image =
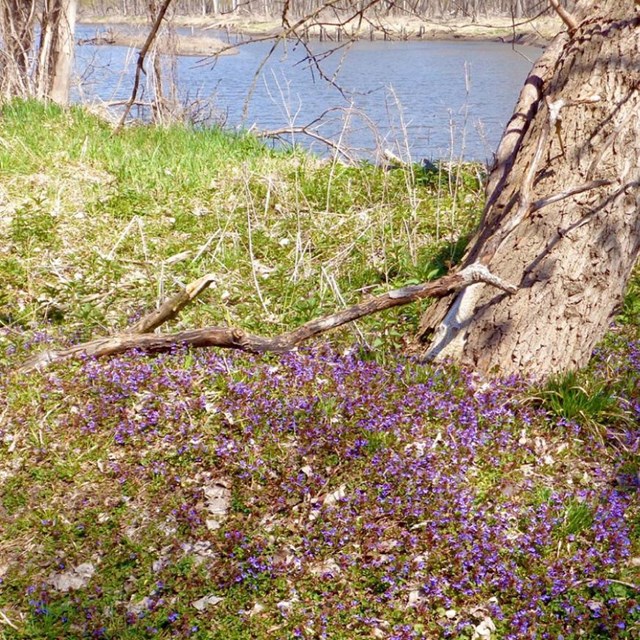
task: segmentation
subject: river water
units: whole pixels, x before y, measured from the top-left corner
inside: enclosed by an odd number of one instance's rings
[[[527,73],[542,50],[532,47],[518,47],[515,51],[511,45],[489,42],[441,41],[412,41],[392,42],[363,40],[321,62],[324,74],[331,77],[338,71],[334,86],[320,77],[301,46],[279,47],[265,64],[258,79],[254,83],[255,74],[271,47],[271,43],[257,43],[241,46],[237,55],[220,57],[215,63],[193,57],[179,57],[175,62],[175,74],[180,95],[185,101],[206,100],[229,128],[282,129],[307,125],[329,109],[333,109],[314,130],[323,136],[334,140],[355,156],[375,159],[383,147],[405,159],[460,159],[488,161],[496,147]],[[78,98],[88,100],[97,98],[108,101],[126,99],[130,95],[136,55],[125,47],[84,45],[76,48],[76,72],[80,80]],[[327,152],[323,145],[299,134],[289,137],[319,153]],[[79,25],[77,37],[88,38],[97,30],[90,25]],[[310,45],[314,53],[321,55],[334,45],[316,42]]]

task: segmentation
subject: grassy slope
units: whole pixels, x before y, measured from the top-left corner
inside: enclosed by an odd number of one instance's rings
[[[114,140],[107,125],[77,110],[66,114],[36,106],[19,104],[4,109],[0,142],[0,170],[3,174],[1,231],[7,240],[0,249],[0,270],[7,282],[0,299],[7,324],[35,327],[45,315],[52,321],[87,329],[124,327],[127,314],[150,309],[158,295],[211,271],[218,281],[204,300],[185,316],[185,323],[236,321],[251,329],[270,325],[274,331],[340,305],[341,294],[348,300],[359,298],[364,288],[436,277],[446,269],[445,263],[459,253],[458,241],[473,226],[481,205],[478,179],[471,173],[458,176],[466,187],[464,193],[455,184],[457,176],[421,178],[422,186],[406,171],[382,172],[367,164],[354,169],[300,155],[272,153],[252,139],[227,136],[213,130],[195,132],[181,127],[165,131],[132,128]]]
[[[359,338],[349,329],[332,336],[332,345],[279,358],[256,359],[240,355],[181,352],[153,359],[130,356],[103,362],[69,363],[26,378],[12,375],[13,365],[48,341],[62,342],[121,328],[173,288],[212,271],[217,284],[177,321],[180,326],[229,322],[260,332],[275,332],[330,309],[383,287],[437,276],[457,254],[480,209],[480,189],[472,171],[438,177],[339,166],[295,154],[276,154],[248,138],[233,138],[214,131],[131,129],[114,140],[107,126],[81,111],[64,112],[20,103],[4,108],[0,125],[0,440],[0,608],[0,637],[370,638],[471,637],[478,625],[496,625],[495,638],[552,637],[633,638],[639,628],[633,557],[638,557],[637,421],[640,416],[637,282],[627,298],[618,332],[608,338],[589,370],[536,389],[517,379],[485,384],[463,371],[415,367],[392,354],[419,311],[411,308],[361,322]],[[376,362],[360,351],[336,352],[357,339],[380,345],[386,362]],[[81,587],[62,592],[60,578],[74,578]],[[216,597],[202,612],[192,604],[205,595]],[[73,571],[82,564],[92,567],[84,578]]]

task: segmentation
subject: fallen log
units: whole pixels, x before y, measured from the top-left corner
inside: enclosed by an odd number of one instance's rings
[[[228,348],[254,353],[280,353],[292,350],[301,343],[320,334],[358,319],[393,307],[405,305],[427,297],[440,298],[477,283],[486,283],[512,295],[518,288],[494,276],[485,266],[478,263],[470,265],[459,272],[444,276],[433,282],[411,285],[390,291],[324,317],[312,320],[291,331],[272,337],[266,337],[249,334],[238,328],[220,327],[209,327],[162,335],[147,333],[167,320],[174,318],[181,309],[209,286],[213,278],[206,276],[193,283],[153,312],[131,327],[127,333],[97,339],[60,350],[44,351],[28,359],[19,367],[18,372],[25,373],[44,368],[52,363],[77,358],[91,357],[96,358],[117,355],[134,349],[148,354],[163,353],[184,345],[195,348],[210,347]]]

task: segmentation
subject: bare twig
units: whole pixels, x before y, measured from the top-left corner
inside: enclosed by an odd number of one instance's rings
[[[189,304],[199,295],[208,288],[215,279],[212,274],[208,274],[186,286],[183,290],[167,300],[157,309],[142,318],[128,329],[128,333],[139,334],[151,333],[158,327],[164,323],[177,317],[181,310]]]
[[[549,0],[549,2],[552,6],[556,12],[568,28],[569,32],[572,33],[577,29],[578,23],[574,16],[561,6],[558,0]]]
[[[17,626],[0,610],[0,623],[5,624],[9,626],[15,630],[19,630]]]
[[[541,160],[545,146],[552,132],[558,136],[563,155],[564,149],[561,134],[561,112],[564,108],[599,102],[601,96],[595,95],[584,99],[566,101],[562,99],[552,101],[547,97],[545,101],[548,113],[545,125],[538,139],[533,158],[524,177],[518,198],[518,208],[515,214],[488,241],[480,259],[483,264],[488,264],[495,254],[514,230],[526,216],[544,207],[574,195],[612,183],[605,180],[592,180],[582,185],[574,186],[548,197],[532,202],[531,199],[534,180]]]
[[[117,134],[122,129],[128,116],[132,106],[136,100],[142,73],[146,73],[144,69],[144,64],[145,58],[159,30],[161,24],[172,0],[165,0],[160,8],[147,38],[143,46],[139,52],[137,61],[133,87],[131,96],[125,107],[125,109],[119,122],[112,133]]]
[[[319,133],[319,129],[329,121],[328,117],[336,113],[340,113],[349,115],[354,111],[358,117],[365,121],[365,124],[375,133],[375,125],[367,115],[359,110],[355,110],[351,106],[347,108],[343,107],[330,107],[308,123],[303,125],[293,125],[271,130],[259,130],[254,128],[250,129],[251,133],[257,137],[264,138],[284,139],[286,135],[291,136],[298,134],[304,135],[317,141],[325,145],[350,164],[357,164],[356,158],[340,142],[327,137]]]
[[[323,136],[313,129],[312,124],[308,125],[285,127],[279,129],[258,131],[252,131],[253,135],[259,138],[268,138],[281,139],[285,136],[298,134],[306,136],[320,142],[340,155],[351,164],[355,164],[354,158],[342,147],[332,140]]]
[[[513,115],[506,128],[496,153],[494,165],[489,176],[486,189],[487,197],[487,202],[485,206],[485,217],[491,214],[491,208],[495,203],[504,186],[521,146],[523,140],[533,121],[542,101],[542,88],[545,80],[549,76],[557,57],[567,41],[567,35],[563,33],[555,39],[535,64],[521,92],[515,107]]]
[[[411,285],[385,293],[327,316],[309,321],[296,329],[273,337],[265,337],[248,334],[239,328],[209,327],[165,335],[127,333],[86,342],[63,350],[42,352],[24,362],[18,371],[24,373],[43,368],[51,363],[75,358],[112,356],[134,349],[149,353],[167,352],[180,346],[199,348],[211,346],[234,349],[255,353],[275,352],[280,353],[291,350],[304,341],[358,319],[393,307],[405,305],[427,297],[440,298],[478,282],[484,282],[512,294],[518,289],[494,275],[483,265],[473,264],[457,273],[445,276],[433,282]]]
[[[615,579],[605,578],[588,578],[584,579],[578,580],[566,586],[558,595],[577,587],[583,586],[587,586],[590,588],[597,586],[600,582],[618,584],[624,586],[632,590],[640,591],[640,585]]]
[[[518,208],[515,214],[506,220],[487,242],[479,260],[484,264],[488,264],[506,240],[522,221],[531,211],[531,192],[535,176],[547,141],[550,134],[550,130],[554,127],[557,120],[556,103],[552,103],[547,100],[549,115],[542,132],[538,139],[533,158],[523,179],[518,198]]]
[[[531,213],[539,210],[547,206],[577,194],[611,184],[611,180],[594,180],[581,185],[571,187],[553,195],[533,202],[530,209]]]

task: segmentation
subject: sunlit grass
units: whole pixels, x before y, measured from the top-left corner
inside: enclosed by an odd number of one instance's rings
[[[417,365],[396,352],[417,319],[419,305],[359,322],[360,334],[340,333],[299,352],[265,357],[182,349],[150,359],[134,354],[102,361],[70,361],[27,376],[15,374],[16,363],[44,347],[120,330],[183,284],[212,272],[215,285],[178,319],[178,327],[228,323],[271,334],[386,288],[438,277],[459,259],[481,208],[481,172],[474,166],[450,174],[336,165],[303,154],[276,152],[251,139],[214,130],[131,128],[114,138],[108,125],[83,112],[16,102],[3,108],[0,137],[0,636],[8,638],[155,638],[236,639],[306,638],[357,639],[472,638],[493,625],[492,639],[638,637],[637,559],[640,555],[638,432],[640,417],[640,351],[636,276],[620,311],[619,324],[598,349],[588,369],[535,384],[520,377],[488,382],[459,367]],[[65,592],[59,580],[80,581]],[[362,339],[376,349],[358,348]]]
[[[388,287],[438,277],[458,258],[482,206],[479,167],[462,170],[458,185],[443,171],[444,184],[424,179],[415,168],[386,171],[367,163],[354,167],[328,162],[297,152],[275,152],[248,136],[232,135],[213,129],[131,127],[116,137],[105,123],[77,108],[65,113],[53,107],[15,102],[2,108],[0,171],[3,177],[2,224],[8,240],[0,245],[0,269],[8,283],[1,302],[11,307],[3,322],[28,329],[46,320],[87,333],[123,329],[127,317],[149,309],[180,286],[207,273],[215,274],[215,284],[205,297],[182,316],[184,325],[231,322],[253,330],[268,328],[279,331]],[[375,336],[403,319],[413,322],[416,310],[386,313],[387,321],[376,318],[361,323]]]

